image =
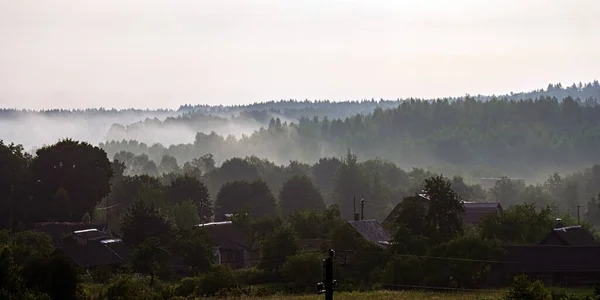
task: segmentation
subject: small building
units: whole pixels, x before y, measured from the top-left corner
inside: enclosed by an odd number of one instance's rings
[[[504,261],[496,266],[496,274],[499,269],[502,277],[505,281],[519,274],[526,274],[533,278],[540,279],[547,285],[560,285],[565,286],[590,285],[600,283],[600,246],[574,246],[552,245],[524,245],[522,246],[504,246],[505,251]]]
[[[477,225],[485,215],[492,213],[500,213],[504,210],[499,202],[470,202],[462,201],[465,211],[463,215],[463,223]],[[399,202],[383,221],[383,226],[388,229],[391,229],[402,208],[402,202]],[[426,194],[422,193],[418,195],[419,202],[427,211],[430,199]]]
[[[348,221],[348,223],[363,239],[376,245],[380,247],[384,248],[388,246],[391,239],[389,232],[385,229],[375,220],[356,220],[352,221]]]
[[[104,240],[96,240],[83,244],[75,244],[61,247],[56,249],[55,252],[61,252],[76,265],[85,270],[88,271],[98,267],[119,267],[129,259],[130,253],[130,249],[119,239],[106,239]]]
[[[539,245],[550,245],[575,246],[598,246],[598,243],[592,234],[584,229],[580,226],[568,226],[566,227],[558,227],[553,229],[543,240],[539,242]]]
[[[504,260],[496,269],[501,271],[505,279],[520,274],[525,274],[544,281],[548,285],[587,285],[600,283],[600,246],[594,238],[592,234],[579,226],[563,226],[559,218],[555,227],[536,245],[504,246],[505,252]]]
[[[393,228],[393,225],[395,221],[399,215],[401,210],[402,210],[402,201],[396,205],[384,220],[382,223],[383,227],[389,230]],[[426,194],[422,193],[415,195],[419,197],[418,198],[419,202],[424,209],[427,209],[429,205],[429,198]]]
[[[463,221],[468,224],[478,225],[481,221],[483,217],[491,213],[502,213],[503,209],[500,203],[496,202],[462,202],[465,209],[465,212],[463,216]]]
[[[225,221],[221,222],[214,222],[195,225],[197,228],[205,231],[210,239],[212,244],[213,250],[217,259],[217,263],[226,265],[234,269],[247,267],[253,264],[258,256],[256,251],[251,247],[250,240],[243,231],[230,221]]]
[[[43,233],[48,234],[51,238],[55,246],[59,246],[63,245],[63,238],[74,233],[74,232],[78,231],[94,229],[97,231],[101,231],[105,228],[105,224],[92,224],[81,222],[39,222],[34,224],[34,231]]]

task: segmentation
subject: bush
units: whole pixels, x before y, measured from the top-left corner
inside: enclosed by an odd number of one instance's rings
[[[505,294],[504,299],[509,300],[520,300],[524,299],[537,300],[544,300],[551,299],[551,295],[549,291],[545,288],[542,282],[538,280],[534,281],[530,281],[527,275],[519,275],[514,278],[513,282],[510,287],[508,292]]]
[[[222,265],[213,265],[204,276],[200,281],[200,285],[198,290],[198,294],[206,296],[213,296],[219,293],[228,292],[238,285],[237,284],[233,272],[228,268]]]
[[[307,290],[312,289],[316,289],[316,282],[322,277],[323,269],[322,259],[318,253],[301,253],[289,257],[283,266],[283,273],[286,278],[287,279],[294,282],[296,286],[304,287]]]
[[[282,277],[271,271],[259,269],[254,267],[249,268],[245,268],[236,270],[233,271],[237,283],[242,284],[251,285],[255,285],[271,283],[280,281]]]
[[[176,295],[179,296],[188,296],[197,294],[199,286],[200,286],[201,278],[195,277],[191,277],[189,278],[183,278],[180,283],[177,287],[176,290]]]
[[[141,299],[163,299],[160,294],[155,293],[149,285],[148,278],[135,278],[130,275],[122,275],[114,278],[108,286],[105,299],[118,300]]]

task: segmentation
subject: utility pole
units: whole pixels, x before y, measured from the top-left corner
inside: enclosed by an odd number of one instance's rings
[[[580,225],[580,209],[581,205],[577,205],[577,217],[578,225]]]
[[[329,249],[329,257],[323,260],[324,278],[325,282],[321,282],[317,283],[317,290],[319,294],[325,294],[325,300],[333,300],[333,293],[337,285],[337,281],[333,279],[333,260],[335,253],[334,249]]]

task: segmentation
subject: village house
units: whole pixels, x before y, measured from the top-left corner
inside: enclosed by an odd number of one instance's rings
[[[231,221],[224,221],[220,222],[214,222],[195,225],[197,228],[205,231],[211,241],[213,250],[216,257],[216,263],[226,265],[234,269],[248,267],[257,262],[258,254],[256,250],[252,248],[249,238],[242,230]]]
[[[496,276],[500,273],[507,279],[518,274],[525,274],[543,281],[547,285],[564,285],[573,286],[600,283],[600,246],[591,233],[578,226],[572,226],[564,227],[559,221],[556,228],[551,229],[547,236],[536,245],[505,246],[504,261],[496,269]]]
[[[95,230],[97,232],[101,232],[105,228],[105,224],[93,223],[91,224],[83,222],[39,222],[34,224],[34,231],[43,233],[48,234],[51,238],[55,246],[59,246],[63,245],[63,239],[77,231]],[[86,235],[83,233],[82,237]]]
[[[476,225],[480,223],[483,217],[491,213],[500,213],[504,210],[499,202],[472,202],[462,201],[465,211],[463,215],[463,221],[467,224]],[[383,226],[388,229],[391,229],[402,208],[402,202],[399,202],[383,221]],[[426,209],[428,208],[430,199],[425,193],[418,194],[419,203]]]
[[[76,265],[86,271],[92,270],[98,267],[107,267],[116,268],[124,264],[129,259],[130,253],[130,249],[119,239],[104,239],[100,240],[94,240],[60,247],[55,250],[55,253],[61,253],[63,254]]]

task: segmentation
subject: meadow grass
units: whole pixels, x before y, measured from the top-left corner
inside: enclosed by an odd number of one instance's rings
[[[450,293],[428,292],[398,291],[376,291],[372,292],[334,293],[334,299],[339,300],[390,300],[395,299],[402,300],[417,299],[415,300],[426,299],[441,299],[458,300],[469,299],[491,300],[502,299],[502,292],[470,292]],[[272,300],[323,300],[325,295],[306,295],[300,296],[282,295],[280,296],[246,297],[237,298],[239,299],[250,300],[257,300],[261,299]]]

